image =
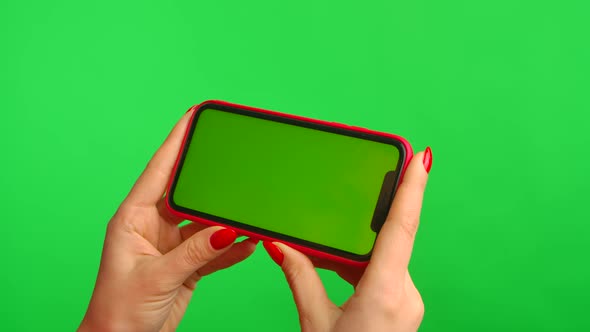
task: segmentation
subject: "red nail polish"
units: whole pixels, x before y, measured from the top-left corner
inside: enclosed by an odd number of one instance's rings
[[[215,232],[210,238],[210,242],[212,247],[217,250],[223,249],[231,244],[236,240],[237,236],[236,232],[230,229],[222,229]]]
[[[423,163],[426,171],[428,173],[430,172],[432,164],[432,152],[430,147],[427,147],[424,153]]]
[[[258,239],[248,238],[247,242],[248,241],[249,241],[256,245],[258,244],[260,240]]]
[[[282,265],[284,257],[284,255],[280,249],[275,245],[270,242],[263,241],[263,245],[264,247],[274,262],[280,266]]]
[[[190,112],[193,108],[195,106],[191,106],[186,112],[186,113]]]

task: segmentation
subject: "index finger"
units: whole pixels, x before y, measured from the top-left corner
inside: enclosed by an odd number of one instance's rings
[[[400,280],[407,270],[412,252],[415,236],[418,228],[424,192],[428,176],[428,172],[432,158],[429,147],[425,152],[416,154],[408,166],[402,182],[397,191],[388,216],[378,236],[366,274],[368,278],[380,285],[384,282],[391,284],[392,280]]]
[[[133,187],[125,200],[131,204],[144,206],[147,205],[155,205],[163,196],[172,171],[190,119],[195,109],[191,108],[178,122],[168,136],[162,145],[154,155]]]

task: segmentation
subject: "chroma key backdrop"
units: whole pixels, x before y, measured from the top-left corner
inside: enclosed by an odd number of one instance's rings
[[[0,177],[2,210],[0,294],[0,329],[6,331],[74,331],[82,318],[94,287],[107,223],[153,154],[183,113],[192,105],[207,99],[217,99],[393,133],[408,138],[416,151],[432,146],[433,164],[410,270],[427,308],[420,331],[589,331],[587,313],[590,288],[589,138],[590,122],[590,5],[588,1],[501,0],[491,1],[263,1],[80,1],[5,1],[0,4]],[[200,281],[179,331],[299,331],[296,308],[283,275],[260,245],[252,258]],[[319,271],[332,300],[342,304],[353,290],[332,272]]]

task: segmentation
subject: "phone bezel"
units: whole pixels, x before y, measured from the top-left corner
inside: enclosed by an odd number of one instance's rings
[[[362,128],[318,120],[305,118],[228,103],[215,101],[208,101],[192,108],[196,108],[186,131],[184,140],[171,178],[166,200],[167,205],[170,210],[181,216],[190,220],[211,224],[224,225],[234,229],[239,233],[252,236],[264,240],[273,240],[293,244],[298,248],[306,248],[311,249],[311,254],[318,253],[323,253],[330,257],[337,257],[344,258],[347,262],[365,263],[369,260],[372,253],[372,249],[368,253],[361,255],[338,249],[284,234],[271,231],[240,222],[209,214],[178,205],[174,201],[174,193],[200,114],[205,110],[210,109],[248,116],[337,134],[393,145],[398,149],[400,154],[395,170],[395,182],[390,194],[384,199],[387,203],[391,202],[404,171],[408,160],[409,144],[398,136],[372,131]],[[390,203],[385,209],[387,210],[379,212],[386,217]],[[379,229],[385,220],[383,219],[377,227]]]

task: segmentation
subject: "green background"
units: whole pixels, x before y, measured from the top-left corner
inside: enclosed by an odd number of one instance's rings
[[[204,109],[198,113],[197,120],[175,189],[170,194],[176,205],[200,212],[341,250],[360,256],[369,255],[377,235],[370,227],[386,173],[397,170],[400,152],[395,145],[302,127],[214,109]]]
[[[396,133],[408,138],[417,150],[432,145],[434,162],[410,271],[427,307],[421,331],[590,331],[587,309],[590,296],[590,222],[588,204],[590,80],[589,4],[586,0],[542,1],[525,0],[443,1],[219,1],[5,1],[0,4],[0,107],[2,212],[0,294],[2,331],[73,330],[83,315],[95,281],[106,223],[167,133],[188,107],[205,99],[219,99]],[[296,311],[283,276],[260,247],[250,260],[202,281],[180,327],[180,331],[298,331]],[[341,303],[352,290],[332,273],[321,273],[332,298]]]

